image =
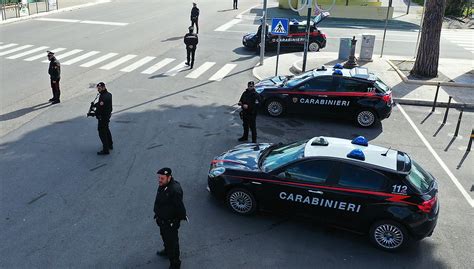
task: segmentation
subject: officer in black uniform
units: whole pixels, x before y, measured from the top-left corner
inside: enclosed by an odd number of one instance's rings
[[[261,100],[260,96],[256,93],[253,81],[250,81],[246,90],[242,94],[238,104],[242,107],[242,112],[243,127],[244,131],[242,137],[237,140],[240,141],[248,141],[249,128],[252,133],[252,143],[256,143],[257,141],[256,119],[257,113],[257,104]]]
[[[95,112],[95,116],[98,121],[98,131],[100,139],[102,143],[103,147],[102,151],[97,152],[98,155],[109,155],[109,150],[113,150],[113,143],[111,133],[109,128],[109,124],[112,111],[112,93],[108,92],[104,82],[99,82],[97,85],[97,89],[100,94],[98,102],[94,104],[95,108],[96,108]]]
[[[198,20],[200,11],[198,7],[197,9],[197,5],[194,1],[193,4],[193,8],[192,8],[190,17],[191,21],[191,27],[194,27],[195,24],[196,28],[196,32],[197,34],[199,33],[199,29]]]
[[[194,63],[195,53],[197,46],[198,42],[198,38],[197,34],[194,34],[193,31],[194,30],[192,26],[191,26],[187,29],[189,29],[189,33],[187,33],[184,37],[184,42],[186,46],[187,56],[187,61],[185,64],[189,66],[192,70]]]
[[[157,252],[157,255],[164,257],[168,257],[170,261],[170,268],[175,269],[180,268],[181,263],[180,259],[178,231],[181,220],[187,220],[186,211],[183,201],[183,192],[179,182],[173,179],[171,168],[162,168],[157,173],[159,186],[154,205],[154,217],[160,229],[160,233],[164,244],[164,249]]]
[[[233,9],[238,9],[237,4],[238,6],[238,0],[233,0]]]
[[[48,72],[50,76],[50,80],[53,97],[48,100],[54,104],[60,103],[60,86],[59,86],[61,70],[59,61],[55,58],[54,53],[55,52],[47,51],[47,56],[50,62]]]

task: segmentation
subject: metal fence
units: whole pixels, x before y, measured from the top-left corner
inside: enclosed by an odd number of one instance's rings
[[[26,0],[28,1],[22,0],[0,0],[1,6],[0,5],[1,21],[5,20],[27,16],[39,13],[46,12],[57,9],[58,5],[57,4],[58,0]]]

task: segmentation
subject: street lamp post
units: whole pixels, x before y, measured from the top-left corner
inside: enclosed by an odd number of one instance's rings
[[[263,65],[264,59],[265,46],[266,30],[267,3],[267,0],[263,0],[263,14],[261,28],[260,48],[260,65]]]
[[[312,0],[308,0],[307,4],[308,8],[307,17],[306,30],[304,48],[304,52],[302,68],[302,72],[305,72],[306,70],[307,56],[309,41],[310,29],[310,25],[312,6]]]

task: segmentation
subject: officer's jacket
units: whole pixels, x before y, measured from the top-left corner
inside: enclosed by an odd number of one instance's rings
[[[160,186],[157,192],[154,207],[155,218],[159,220],[167,221],[186,220],[186,210],[183,203],[183,192],[179,183],[172,177],[170,181],[166,186]]]
[[[191,20],[195,20],[198,19],[199,13],[199,11],[200,13],[199,8],[195,7],[193,7],[191,11]]]
[[[250,90],[249,91],[248,89],[243,92],[239,101],[242,105],[247,104],[248,106],[248,108],[247,109],[243,109],[243,112],[246,114],[256,114],[257,110],[257,100],[260,100],[260,96],[258,95],[254,89]]]
[[[59,80],[61,71],[60,69],[60,65],[59,61],[55,58],[52,58],[50,61],[49,65],[48,74],[50,75],[50,79],[53,80]]]
[[[108,119],[111,117],[112,109],[112,94],[106,90],[105,90],[100,93],[100,94],[98,102],[95,104],[96,110],[96,118],[99,119]]]
[[[197,34],[191,33],[187,33],[184,37],[184,42],[188,48],[190,46],[196,47],[196,46],[198,43],[198,38]]]

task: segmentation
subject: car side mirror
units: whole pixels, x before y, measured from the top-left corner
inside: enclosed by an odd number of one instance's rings
[[[291,174],[286,171],[284,171],[280,173],[276,176],[279,178],[286,179],[291,179]]]

